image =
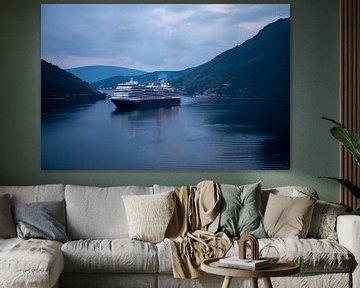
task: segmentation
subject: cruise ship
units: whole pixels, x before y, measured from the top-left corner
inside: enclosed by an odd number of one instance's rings
[[[113,91],[115,95],[109,99],[115,104],[118,109],[127,109],[150,108],[163,107],[176,106],[181,104],[181,98],[175,89],[170,86],[166,81],[160,80],[156,83],[148,83],[148,85],[142,85],[137,82],[131,78],[128,82],[118,84],[116,88]]]

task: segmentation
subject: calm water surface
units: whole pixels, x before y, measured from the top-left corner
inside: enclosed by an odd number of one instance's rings
[[[248,100],[196,98],[183,98],[181,106],[145,110],[117,111],[110,100],[102,100],[87,106],[70,108],[52,112],[42,113],[42,169],[49,170],[74,169],[78,170],[101,169],[137,170],[150,169],[171,169],[175,170],[202,169],[290,169],[290,154],[289,103],[282,101]]]

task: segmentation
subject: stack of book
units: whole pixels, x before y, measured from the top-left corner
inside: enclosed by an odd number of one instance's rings
[[[271,262],[269,260],[265,259],[254,260],[248,259],[241,259],[237,256],[227,258],[223,258],[219,260],[219,266],[231,268],[243,269],[250,270],[258,270],[267,268],[271,266]]]

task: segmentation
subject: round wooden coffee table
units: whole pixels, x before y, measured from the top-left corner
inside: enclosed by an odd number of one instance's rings
[[[233,277],[252,278],[253,288],[258,288],[258,278],[263,278],[264,282],[266,288],[272,288],[270,277],[288,276],[299,273],[300,269],[299,265],[294,262],[286,260],[280,260],[269,268],[258,270],[248,270],[233,268],[219,266],[218,260],[222,258],[212,258],[203,261],[201,265],[201,270],[211,274],[221,275],[225,277],[222,288],[229,288]]]

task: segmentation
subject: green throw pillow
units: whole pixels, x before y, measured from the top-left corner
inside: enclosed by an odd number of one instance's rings
[[[240,186],[224,184],[221,185],[221,190],[223,199],[220,220],[219,231],[225,232],[230,237],[239,237],[244,234],[252,234],[258,238],[266,238],[266,234],[262,224],[260,213],[260,211],[261,181],[257,183]]]

